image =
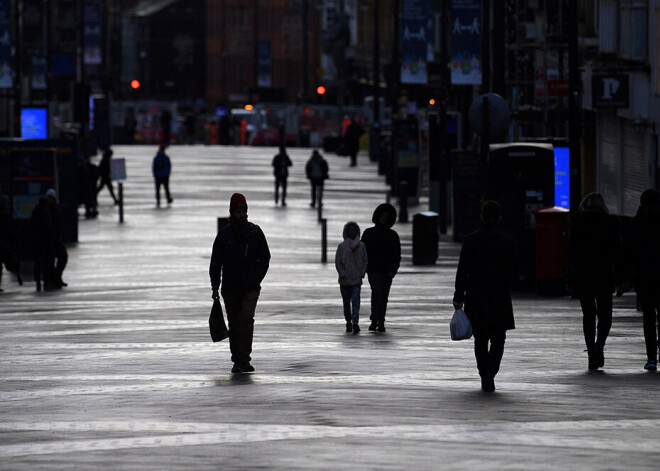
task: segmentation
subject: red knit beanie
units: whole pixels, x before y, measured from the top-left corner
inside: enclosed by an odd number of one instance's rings
[[[245,196],[243,194],[239,193],[235,193],[231,196],[230,203],[230,211],[233,211],[237,209],[247,209],[248,207]]]

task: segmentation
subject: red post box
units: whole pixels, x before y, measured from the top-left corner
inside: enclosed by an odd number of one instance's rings
[[[565,294],[565,281],[568,259],[568,217],[570,213],[568,209],[560,207],[547,207],[534,210],[536,226],[536,265],[537,291],[544,294],[551,294],[560,295]]]

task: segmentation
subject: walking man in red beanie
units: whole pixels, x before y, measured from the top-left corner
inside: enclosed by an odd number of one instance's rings
[[[260,227],[248,221],[247,216],[248,207],[245,196],[235,192],[230,199],[230,224],[219,230],[214,242],[209,271],[212,290],[212,298],[219,299],[219,290],[224,300],[228,320],[230,347],[233,365],[232,373],[249,373],[256,369],[250,364],[251,358],[255,310],[261,288],[260,284],[268,270],[271,256],[266,239]]]

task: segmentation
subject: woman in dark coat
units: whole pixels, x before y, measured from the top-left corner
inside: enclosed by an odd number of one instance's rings
[[[107,187],[113,200],[115,205],[119,204],[119,202],[115,195],[112,184],[111,175],[111,160],[113,153],[112,149],[107,149],[102,153],[102,158],[99,164],[98,171],[98,177],[100,181],[96,189],[97,196],[104,186]]]
[[[368,263],[366,271],[371,290],[371,323],[369,327],[369,331],[385,332],[385,317],[389,295],[393,279],[397,273],[400,266],[401,256],[401,250],[400,239],[397,232],[391,228],[396,222],[396,209],[391,204],[385,203],[377,207],[372,216],[373,226],[365,230],[362,236],[362,241],[366,247]]]
[[[588,366],[591,371],[604,366],[604,348],[612,323],[612,295],[620,270],[620,255],[621,245],[618,230],[618,220],[611,216],[601,194],[593,192],[586,196],[580,204],[578,212],[571,217],[569,231],[568,289],[578,296],[583,314],[583,331],[589,359]]]
[[[491,392],[495,390],[494,378],[499,371],[507,331],[515,328],[511,296],[511,283],[517,272],[518,263],[515,240],[501,230],[502,208],[496,201],[486,201],[483,206],[481,212],[482,227],[465,238],[461,251],[456,276],[453,303],[455,309],[463,308],[472,325],[475,342],[474,346],[477,365],[484,391]]]

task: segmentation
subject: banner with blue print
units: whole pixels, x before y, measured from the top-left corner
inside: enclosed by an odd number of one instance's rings
[[[411,84],[424,84],[428,83],[427,63],[429,47],[432,47],[434,34],[432,13],[433,7],[431,0],[402,0],[401,21],[401,82]]]
[[[482,37],[481,33],[482,17],[481,0],[452,0],[451,67],[451,83],[455,85],[480,85],[482,81]]]
[[[11,49],[12,23],[12,2],[9,0],[0,0],[0,88],[11,88],[13,85],[13,69]]]

